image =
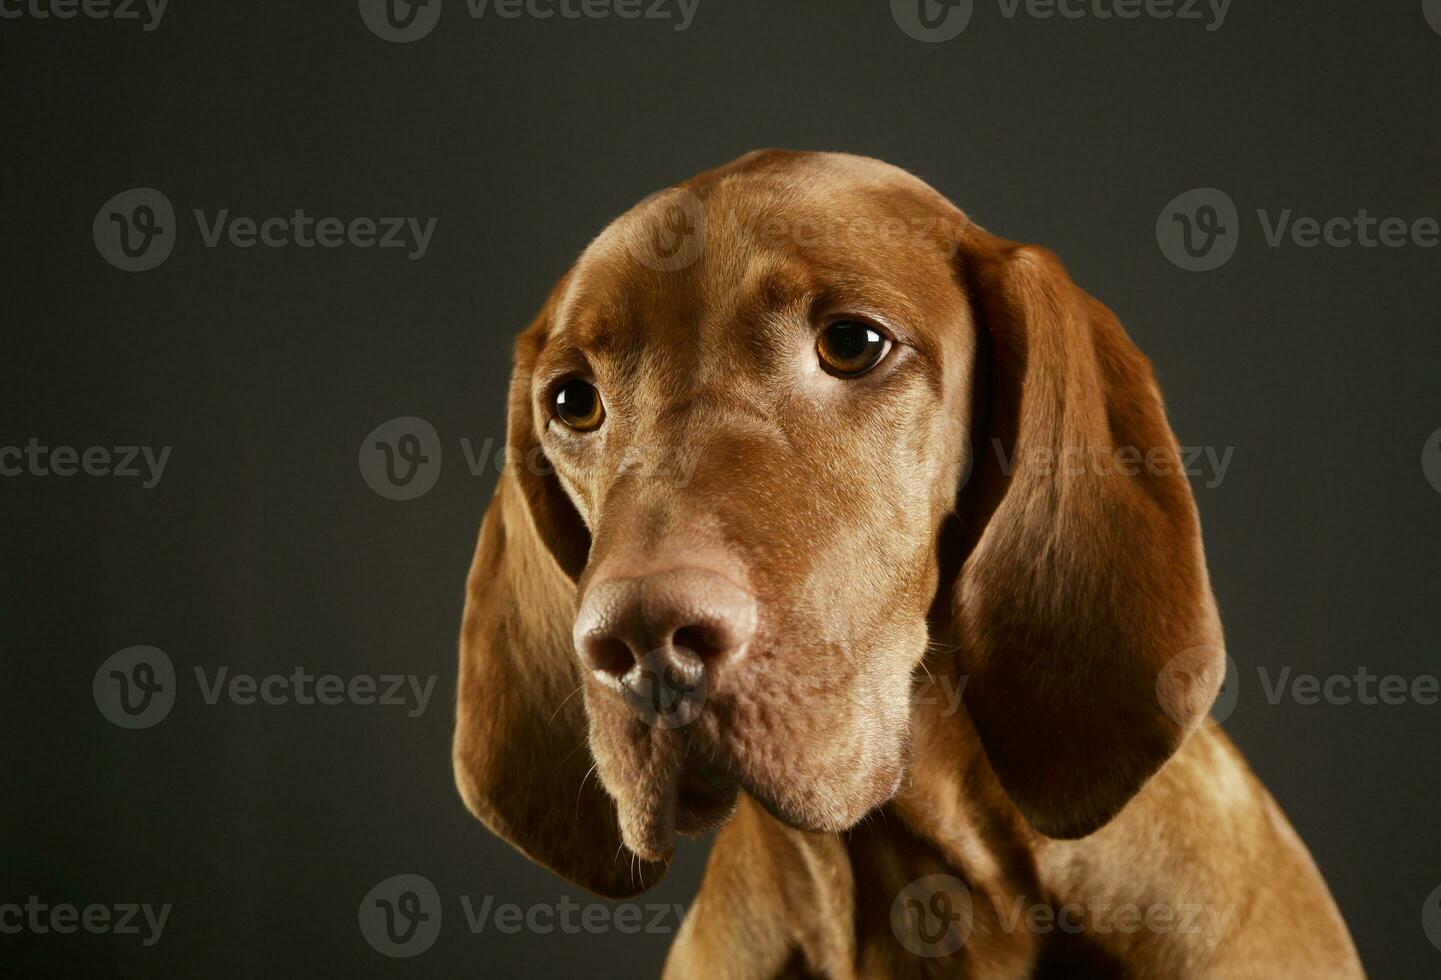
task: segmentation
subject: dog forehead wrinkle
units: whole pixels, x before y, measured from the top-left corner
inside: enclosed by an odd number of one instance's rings
[[[570,298],[570,306],[563,321],[559,319],[554,343],[575,349],[588,361],[598,362],[597,370],[603,367],[622,373],[633,369],[638,354],[646,349],[645,332],[651,322],[637,306],[633,291],[598,288],[587,292],[578,292]]]
[[[585,252],[581,260],[577,261],[568,276],[564,291],[556,306],[551,334],[552,340],[571,336],[574,332],[580,297],[594,292],[596,276],[594,269],[583,261]]]
[[[564,292],[557,305],[556,323],[570,332],[578,333],[583,343],[621,347],[649,338],[657,331],[671,331],[685,323],[674,315],[684,305],[687,293],[693,292],[694,269],[660,270],[649,269],[637,258],[646,254],[645,237],[654,233],[664,211],[639,205],[612,221],[583,251],[574,264]]]

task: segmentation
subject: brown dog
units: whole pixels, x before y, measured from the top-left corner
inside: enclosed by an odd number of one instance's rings
[[[1073,284],[1053,254],[988,235],[925,183],[887,164],[844,155],[757,152],[644,201],[606,229],[562,280],[515,348],[506,467],[479,536],[463,624],[454,766],[463,800],[491,829],[543,865],[605,896],[631,895],[659,879],[679,834],[719,830],[704,885],[666,970],[678,977],[1360,977],[1362,966],[1320,874],[1279,808],[1207,716],[1226,662],[1192,498],[1149,366],[1108,310]]]

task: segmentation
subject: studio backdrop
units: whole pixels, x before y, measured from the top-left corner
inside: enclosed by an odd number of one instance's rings
[[[1367,3],[711,0],[249,2],[0,0],[0,324],[0,761],[0,971],[9,976],[656,976],[694,896],[710,841],[684,842],[666,879],[625,903],[598,900],[530,862],[470,817],[456,793],[450,757],[462,592],[481,518],[501,470],[513,339],[578,253],[614,217],[650,193],[760,147],[837,150],[881,158],[921,176],[992,232],[1055,249],[1077,283],[1112,307],[1156,369],[1197,503],[1232,662],[1214,712],[1312,849],[1373,977],[1425,977],[1441,972],[1441,605],[1441,3],[1403,0]],[[416,927],[402,936],[366,913],[387,903]]]

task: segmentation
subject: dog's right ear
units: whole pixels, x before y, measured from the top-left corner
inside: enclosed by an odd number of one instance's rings
[[[532,368],[550,330],[552,313],[566,282],[562,280],[535,321],[519,338],[510,390],[506,462],[482,526],[468,580],[460,646],[457,717],[453,745],[454,776],[465,804],[486,826],[532,859],[577,884],[603,895],[621,898],[659,879],[664,868],[642,861],[622,845],[615,805],[592,774],[593,760],[587,741],[580,666],[572,647],[572,626],[576,613],[576,580],[586,561],[590,545],[587,531],[541,450],[532,409]]]

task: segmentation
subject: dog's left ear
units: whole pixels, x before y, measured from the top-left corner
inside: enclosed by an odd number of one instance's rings
[[[1059,260],[1047,250],[1004,241],[970,225],[957,257],[980,335],[976,385],[986,393],[977,409],[974,470],[961,501],[979,535],[959,572],[952,603],[966,703],[993,768],[1009,795],[1036,830],[1055,838],[1083,837],[1111,820],[1204,720],[1222,680],[1225,661],[1220,626],[1204,560],[1196,509],[1151,368],[1110,311],[1071,282]],[[1168,689],[1163,673],[1184,673],[1189,690]]]

